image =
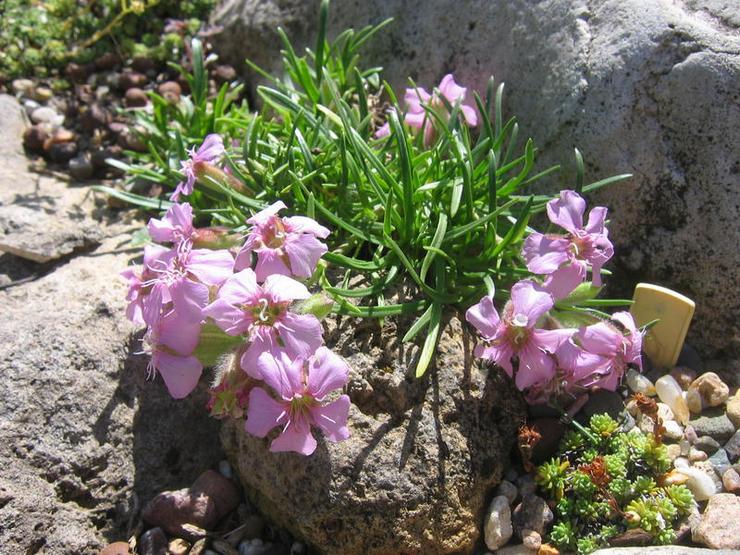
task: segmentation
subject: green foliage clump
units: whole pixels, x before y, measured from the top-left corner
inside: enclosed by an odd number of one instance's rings
[[[194,34],[215,4],[215,0],[102,0],[83,2],[72,0],[3,0],[0,5],[0,74],[8,78],[34,75],[41,78],[71,61],[83,63],[91,61],[105,52],[113,50],[124,56],[144,55],[160,61],[177,59],[183,50],[182,36],[172,33],[164,34],[167,18],[186,20],[182,26],[182,34]]]
[[[681,518],[689,514],[695,502],[690,491],[683,485],[660,486],[661,477],[671,467],[666,448],[651,434],[626,433],[620,430],[619,423],[608,415],[593,415],[587,428],[577,425],[577,430],[566,433],[560,445],[561,456],[538,466],[536,480],[540,488],[554,506],[555,521],[548,539],[561,550],[588,553],[609,545],[611,539],[629,529],[639,528],[651,535],[655,545],[666,545],[675,541],[675,527]]]

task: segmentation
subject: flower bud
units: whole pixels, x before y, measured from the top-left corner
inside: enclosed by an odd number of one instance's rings
[[[329,296],[322,292],[323,293],[318,293],[303,301],[297,302],[294,310],[296,313],[303,314],[313,314],[317,319],[321,320],[330,314],[335,302]]]
[[[193,231],[193,246],[196,248],[205,248],[217,250],[220,249],[227,249],[241,244],[243,240],[242,236],[231,232],[228,228],[220,226],[216,227],[198,228]]]
[[[222,169],[210,163],[202,161],[198,161],[193,163],[193,171],[197,180],[201,183],[210,187],[215,183],[227,188],[230,188],[242,194],[249,195],[254,195],[254,191],[234,176],[226,172]]]

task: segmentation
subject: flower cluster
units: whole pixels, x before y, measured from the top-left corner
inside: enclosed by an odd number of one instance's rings
[[[467,89],[456,83],[452,74],[447,74],[442,79],[437,89],[431,94],[421,87],[407,88],[404,97],[407,110],[404,117],[404,121],[409,127],[422,131],[425,145],[430,145],[434,137],[434,126],[424,107],[433,110],[444,120],[449,119],[450,115],[445,102],[453,107],[457,104],[466,124],[473,128],[478,125],[478,117],[475,109],[466,103]],[[387,122],[376,131],[375,138],[382,138],[390,135],[390,126]]]
[[[493,295],[487,296],[467,311],[466,318],[479,332],[484,342],[476,347],[475,354],[496,364],[514,377],[517,388],[525,392],[529,403],[542,403],[563,393],[574,395],[580,390],[596,386],[614,391],[629,365],[641,366],[642,335],[629,312],[618,312],[609,319],[576,329],[559,328],[555,320],[547,316],[557,300],[565,298],[584,281],[590,267],[593,285],[601,286],[600,269],[614,253],[604,225],[607,209],[599,206],[591,210],[587,225],[583,225],[585,202],[576,192],[565,190],[547,205],[549,220],[567,230],[567,235],[546,235],[533,232],[525,241],[522,252],[530,272],[544,276],[542,283],[531,280],[521,280],[511,288],[510,299],[500,315],[494,306]]]
[[[306,286],[295,278],[308,278],[315,272],[318,261],[327,249],[320,240],[328,236],[329,230],[307,217],[279,217],[278,212],[287,207],[280,201],[256,214],[246,222],[252,225],[241,249],[195,247],[221,245],[225,242],[211,229],[196,229],[193,224],[193,209],[188,203],[174,204],[162,219],[150,219],[148,230],[151,238],[170,247],[153,244],[145,247],[143,268],[126,270],[123,274],[129,283],[127,316],[135,323],[146,325],[145,351],[151,355],[149,368],[152,375],[160,373],[172,397],[184,398],[196,387],[204,367],[201,357],[211,348],[223,347],[223,354],[233,352],[238,361],[240,376],[224,373],[212,390],[210,408],[219,414],[247,412],[246,431],[264,438],[272,428],[280,426],[281,432],[271,444],[271,451],[295,451],[308,456],[316,449],[316,441],[311,432],[311,426],[321,429],[330,441],[340,441],[350,436],[346,423],[350,404],[349,397],[331,395],[348,382],[349,367],[342,359],[323,346],[321,323],[315,315],[293,311],[293,302],[311,297]],[[214,330],[228,340],[213,341]]]

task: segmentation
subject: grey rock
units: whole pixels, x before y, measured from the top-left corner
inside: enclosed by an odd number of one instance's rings
[[[725,471],[729,468],[731,468],[731,463],[727,453],[725,449],[720,448],[710,457],[708,459],[718,476],[721,478]]]
[[[43,107],[36,108],[31,115],[31,119],[34,123],[39,124],[44,123],[56,126],[61,125],[64,121],[64,116],[57,113],[52,107],[41,106]]]
[[[496,496],[492,501],[490,505],[484,521],[484,537],[485,543],[488,549],[495,550],[500,548],[507,543],[513,534],[510,503],[507,497],[503,496]]]
[[[737,524],[740,520],[740,497],[729,493],[721,493],[712,497],[709,501],[696,531],[692,531],[692,541],[699,543],[715,549],[740,549],[740,536],[737,532]]]
[[[74,158],[69,161],[68,167],[70,175],[75,179],[80,181],[89,179],[93,174],[94,169],[90,159],[89,155],[82,155]]]
[[[389,0],[382,2],[348,0],[332,3],[329,34],[333,36],[349,27],[358,28],[394,15],[395,21],[363,49],[365,67],[385,65],[385,76],[399,94],[410,78],[429,89],[448,71],[468,87],[482,92],[490,74],[507,84],[506,114],[516,113],[520,121],[520,136],[532,136],[541,149],[540,167],[562,162],[567,168],[561,184],[572,184],[572,145],[582,145],[591,180],[629,171],[636,176],[632,181],[597,192],[590,200],[610,206],[610,236],[616,245],[616,269],[634,281],[652,281],[675,287],[696,301],[695,323],[689,331],[690,342],[708,356],[715,351],[740,352],[740,293],[735,285],[740,281],[740,256],[735,235],[727,232],[739,218],[736,192],[740,184],[736,147],[740,142],[740,107],[735,96],[740,86],[740,40],[734,3],[725,1],[601,0],[591,2],[562,0],[492,2],[488,0],[459,0],[451,10],[449,0]],[[296,40],[296,52],[314,43],[319,0],[221,0],[211,20],[223,30],[212,38],[221,60],[242,69],[245,56],[268,70],[275,69],[282,46],[275,29],[280,25]]]
[[[156,527],[146,531],[142,535],[139,541],[139,550],[142,555],[167,555],[168,551],[168,541],[166,536],[161,528]]]
[[[693,446],[697,449],[703,451],[709,455],[713,454],[720,448],[720,444],[716,440],[709,436],[703,436],[699,438],[694,442]]]
[[[472,359],[468,334],[463,332],[460,321],[453,317],[443,327],[436,358],[437,368],[431,368],[423,380],[413,378],[413,363],[420,347],[397,342],[399,330],[407,329],[410,321],[388,319],[382,328],[366,322],[360,327],[351,319],[326,319],[325,341],[347,360],[351,370],[348,392],[353,402],[349,415],[350,439],[333,444],[317,434],[318,448],[310,457],[289,453],[269,453],[270,439],[259,439],[245,433],[243,421],[226,421],[222,428],[222,442],[249,498],[264,516],[328,555],[359,552],[371,555],[390,553],[426,553],[430,555],[472,551],[485,516],[487,493],[500,482],[518,427],[523,423],[524,407],[510,380],[499,372],[480,368]]]
[[[731,438],[735,431],[733,424],[721,408],[705,410],[700,417],[690,419],[690,423],[698,436],[710,436],[721,444],[723,444]]]
[[[737,462],[740,458],[740,429],[733,434],[733,435],[727,442],[724,446],[724,449],[727,453],[729,460],[733,463]]]
[[[512,483],[507,480],[503,480],[495,490],[495,496],[504,496],[509,500],[509,504],[512,504],[516,499],[518,495],[518,490],[516,486]]]
[[[12,91],[16,94],[26,96],[30,96],[33,94],[34,86],[34,82],[29,79],[24,79],[16,79],[12,81],[11,86]]]
[[[553,519],[553,514],[544,499],[534,495],[524,495],[522,500],[513,511],[512,520],[515,533],[521,537],[523,531],[526,530],[534,531],[541,535],[545,533],[546,527]]]

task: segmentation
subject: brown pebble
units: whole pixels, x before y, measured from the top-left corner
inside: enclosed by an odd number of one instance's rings
[[[128,542],[116,542],[106,546],[106,547],[101,550],[99,555],[130,555],[131,551]]]
[[[104,71],[110,70],[120,63],[120,59],[118,55],[112,52],[107,52],[98,57],[94,62],[95,67],[97,70]]]
[[[73,82],[78,83],[84,83],[88,76],[89,75],[87,66],[85,66],[72,62],[71,62],[66,65],[65,70],[65,74],[67,78]]]
[[[549,544],[542,544],[538,551],[538,555],[559,555],[560,553],[558,549],[553,546]]]
[[[37,152],[43,150],[45,141],[49,138],[48,132],[40,125],[35,125],[24,131],[23,142],[24,146],[29,150]]]
[[[734,468],[730,467],[724,473],[722,477],[723,486],[727,492],[736,494],[740,494],[740,475]]]
[[[232,66],[228,65],[220,65],[215,68],[213,75],[214,79],[220,84],[231,81],[235,80],[237,76],[237,72]]]
[[[125,94],[125,105],[130,108],[141,107],[146,106],[148,102],[148,98],[146,94],[142,89],[134,87],[127,90]]]
[[[158,94],[168,101],[168,102],[175,103],[179,101],[182,90],[181,86],[175,81],[167,81],[160,84],[157,88]]]
[[[80,124],[86,131],[90,132],[102,128],[107,125],[111,117],[107,110],[106,110],[98,104],[92,104],[82,114],[80,118]]]
[[[187,555],[191,547],[190,543],[185,540],[180,538],[177,538],[170,541],[168,548],[168,555]]]
[[[670,373],[679,384],[683,390],[687,390],[691,384],[696,378],[696,372],[690,368],[681,366],[677,366]]]
[[[119,87],[124,90],[127,90],[133,88],[139,88],[145,85],[148,80],[146,76],[138,72],[130,71],[124,71],[120,76],[119,83]]]
[[[532,530],[524,529],[521,534],[522,544],[528,549],[532,551],[538,551],[542,544],[542,540],[541,535],[537,532]]]
[[[131,63],[131,67],[138,72],[145,73],[152,70],[156,68],[156,62],[152,59],[146,56],[135,56]]]
[[[202,538],[194,543],[188,555],[202,555],[207,548],[208,544],[208,538]]]

